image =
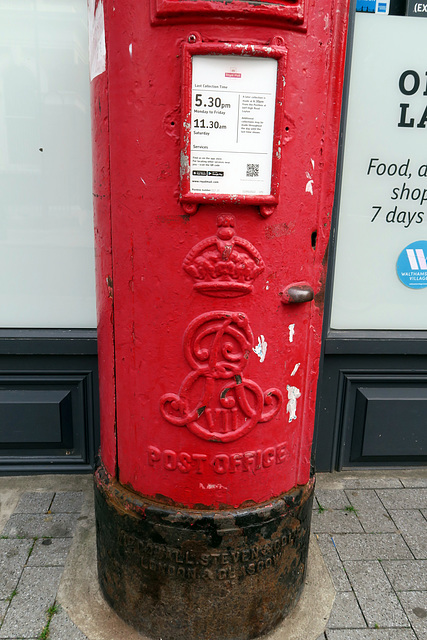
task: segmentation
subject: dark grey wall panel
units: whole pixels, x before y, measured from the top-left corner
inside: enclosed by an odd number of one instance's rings
[[[354,354],[324,355],[323,374],[319,382],[318,399],[318,415],[316,427],[316,471],[330,471],[353,467],[409,466],[427,463],[427,362],[425,356],[399,355],[382,354],[375,355]]]
[[[9,336],[0,336],[0,474],[89,472],[93,470],[95,458],[99,445],[99,424],[96,331],[37,331],[25,330],[16,335],[11,331]]]
[[[35,447],[43,443],[51,443],[57,445],[62,441],[61,414],[61,405],[70,395],[69,391],[46,390],[42,391],[15,389],[0,389],[0,446],[13,444],[18,448],[22,443],[25,447],[30,443]],[[34,422],[40,425],[39,429],[34,428]]]
[[[427,452],[427,388],[400,387],[392,388],[377,387],[370,389],[358,389],[356,396],[356,409],[361,399],[365,405],[365,420],[362,426],[363,430],[362,445],[360,453],[362,458],[392,456],[406,457],[421,456]],[[356,458],[360,451],[352,451],[351,457]],[[357,429],[359,425],[355,424],[353,428]]]

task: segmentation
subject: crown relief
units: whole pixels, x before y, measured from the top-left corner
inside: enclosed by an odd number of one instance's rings
[[[194,289],[202,294],[217,297],[239,297],[251,293],[255,279],[261,274],[265,267],[263,259],[255,247],[248,240],[235,236],[235,218],[231,215],[220,215],[217,219],[217,235],[209,237],[195,245],[187,255],[183,263],[183,268],[194,281]]]

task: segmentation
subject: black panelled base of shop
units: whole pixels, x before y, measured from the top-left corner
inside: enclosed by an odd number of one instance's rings
[[[296,604],[303,588],[307,560],[314,480],[264,504],[231,510],[190,510],[154,502],[128,490],[112,478],[100,466],[95,475],[95,499],[99,582],[106,600],[125,621],[148,636],[165,640],[249,640],[274,629]]]
[[[92,473],[95,466],[95,454],[99,447],[99,407],[97,348],[97,335],[95,329],[0,329],[0,476],[31,474],[74,473]]]

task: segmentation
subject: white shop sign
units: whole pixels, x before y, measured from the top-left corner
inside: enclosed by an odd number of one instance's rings
[[[398,275],[397,262],[404,249],[413,243],[427,240],[427,41],[424,21],[409,17],[395,16],[384,17],[358,13],[356,17],[341,187],[331,325],[334,329],[427,329],[427,288],[406,286]]]

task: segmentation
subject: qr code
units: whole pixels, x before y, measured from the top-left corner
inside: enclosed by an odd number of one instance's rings
[[[246,177],[258,177],[259,175],[259,164],[247,164],[246,169]]]

